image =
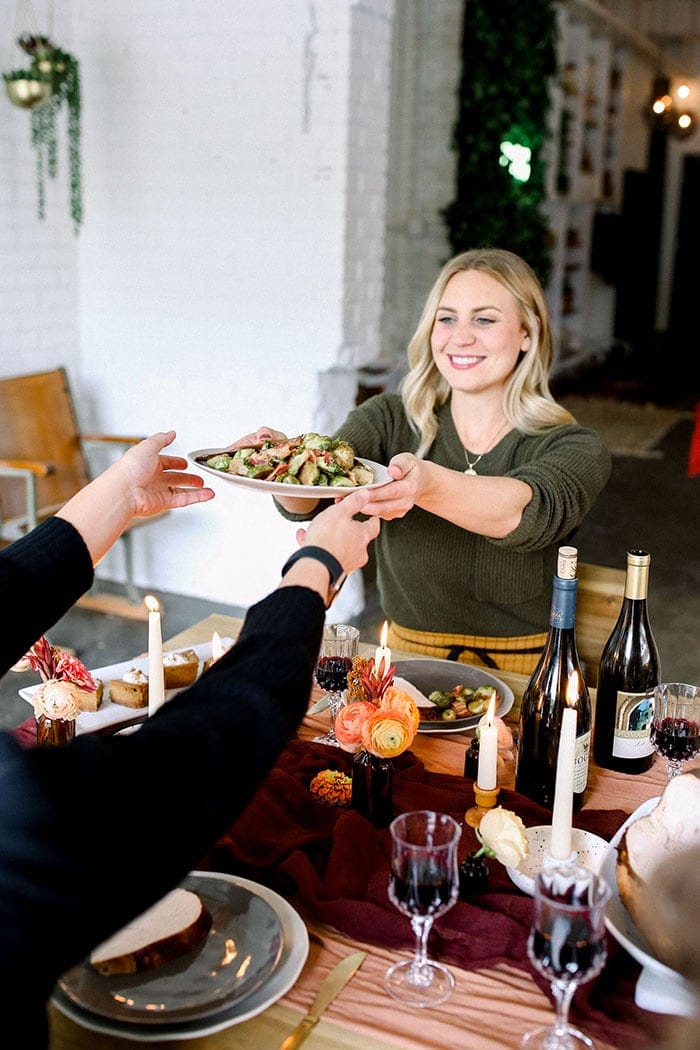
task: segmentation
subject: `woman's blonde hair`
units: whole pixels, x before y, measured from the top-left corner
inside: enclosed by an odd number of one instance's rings
[[[554,400],[549,389],[549,376],[552,364],[552,341],[549,314],[543,290],[533,270],[522,258],[506,250],[486,248],[460,253],[447,262],[438,276],[429,294],[416,329],[407,348],[409,371],[401,383],[400,391],[409,422],[421,439],[416,455],[423,457],[434,441],[438,428],[435,410],[447,401],[451,388],[434,363],[430,342],[436,313],[446,285],[451,277],[462,271],[479,270],[491,276],[507,289],[516,300],[522,324],[530,338],[530,348],[521,353],[505,387],[503,410],[510,425],[526,433],[537,433],[562,424],[575,422],[574,417]]]

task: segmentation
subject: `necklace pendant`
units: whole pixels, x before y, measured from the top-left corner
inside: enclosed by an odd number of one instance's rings
[[[464,470],[464,475],[469,475],[476,476],[477,474],[476,470],[472,467],[470,466]]]

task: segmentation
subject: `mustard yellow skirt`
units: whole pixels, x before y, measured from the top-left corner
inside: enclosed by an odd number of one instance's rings
[[[546,633],[514,637],[471,636],[412,630],[392,622],[389,626],[387,642],[391,648],[414,652],[440,659],[447,659],[495,670],[501,670],[529,674],[534,670],[547,637]]]

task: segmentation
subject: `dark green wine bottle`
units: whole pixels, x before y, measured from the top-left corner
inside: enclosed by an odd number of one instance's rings
[[[597,689],[593,746],[595,761],[601,767],[630,774],[638,774],[649,769],[655,757],[650,737],[653,712],[653,692],[660,679],[660,664],[658,651],[648,616],[647,599],[650,556],[645,550],[630,550],[627,555],[627,570],[623,603],[616,623],[601,656]]]

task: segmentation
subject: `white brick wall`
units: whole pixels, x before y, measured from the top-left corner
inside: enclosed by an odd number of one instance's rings
[[[10,104],[3,82],[0,86],[0,282],[0,374],[30,372],[52,367],[58,362],[77,367],[79,360],[77,277],[77,245],[69,215],[66,142],[63,136],[59,149],[57,178],[46,182],[46,222],[37,219],[37,186],[33,151],[30,146],[31,125],[29,112]],[[8,34],[15,23],[15,0],[0,0],[0,21],[6,32],[3,48],[3,71],[28,66],[28,57],[19,47],[8,44]],[[67,40],[71,34],[70,3],[66,17]],[[59,117],[59,130],[65,130],[65,114]]]
[[[315,3],[213,0],[203,8],[197,1],[71,0],[56,10],[53,39],[80,60],[83,83],[84,228],[76,241],[71,230],[65,182],[52,188],[43,225],[35,217],[28,115],[6,102],[0,123],[0,230],[0,374],[9,374],[65,364],[80,395],[78,410],[83,427],[126,433],[176,427],[178,452],[227,441],[265,422],[294,433],[345,413],[354,397],[354,373],[339,367],[372,359],[379,344],[392,0],[319,0]],[[241,492],[222,480],[212,503],[185,511],[139,533],[136,545],[136,580],[143,586],[247,606],[271,588],[294,541],[294,527],[278,516],[269,497]],[[101,574],[120,578],[122,567],[116,550],[101,564]],[[0,0],[0,22],[13,25],[15,0]]]

